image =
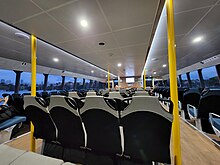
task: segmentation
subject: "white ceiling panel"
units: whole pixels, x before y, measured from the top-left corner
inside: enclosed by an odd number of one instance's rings
[[[52,19],[46,14],[41,14],[37,16],[15,24],[15,26],[16,26],[24,30],[36,35],[36,36],[41,38],[51,43],[55,43],[64,41],[72,39],[76,38],[75,37],[74,35],[70,33],[66,30],[59,24]]]
[[[1,0],[0,3],[0,18],[5,21],[8,22],[12,23],[19,20],[32,15],[36,14],[40,12],[42,12],[42,10],[41,10],[30,1],[28,0]]]
[[[112,49],[117,48],[117,44],[112,33],[107,34],[101,35],[94,37],[89,37],[83,40],[83,42],[87,44],[91,49],[96,50],[101,50]],[[104,42],[106,44],[103,46],[99,45],[100,42]]]
[[[116,30],[129,27],[140,25],[142,24],[153,23],[155,15],[155,10],[157,9],[158,1],[159,0],[98,0],[107,18],[110,25],[113,30]]]
[[[198,0],[200,1],[196,0],[174,0],[174,5],[175,13],[181,12],[189,10],[194,10],[196,9],[205,7],[210,6],[215,4],[218,0]]]
[[[38,6],[44,10],[46,10],[56,7],[60,5],[65,5],[63,4],[70,3],[75,1],[77,0],[31,0],[38,5]]]
[[[129,60],[131,56],[132,57],[134,57],[130,59],[134,59],[133,58],[139,59],[143,61],[143,60],[146,56],[146,44],[142,44],[142,45],[133,46],[129,47],[126,47],[122,48],[123,55],[126,57],[129,57],[125,59],[128,60]]]
[[[94,35],[102,33],[106,33],[111,31],[110,30],[100,10],[98,5],[95,0],[81,0],[70,4],[53,10],[49,12],[53,17],[57,19],[60,23],[67,27],[70,31],[74,32],[77,36],[82,37]],[[86,20],[88,23],[88,27],[83,28],[80,24],[81,19],[82,20]]]
[[[129,29],[123,30],[118,31],[114,32],[116,39],[121,47],[129,45],[133,45],[145,43],[148,43],[150,36],[152,25],[146,25],[142,26]]]

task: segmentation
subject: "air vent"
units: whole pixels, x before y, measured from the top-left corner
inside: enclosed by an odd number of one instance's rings
[[[200,62],[201,64],[205,64],[216,60],[220,57],[215,56],[210,58],[209,58]]]

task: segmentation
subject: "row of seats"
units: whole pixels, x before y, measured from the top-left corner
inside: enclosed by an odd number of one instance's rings
[[[100,96],[87,96],[82,106],[78,106],[77,100],[70,97],[60,96],[51,96],[49,107],[42,98],[27,96],[24,97],[25,109],[27,113],[27,117],[33,122],[35,129],[34,136],[37,138],[41,138],[48,142],[53,142],[61,145],[64,149],[62,153],[62,159],[83,164],[92,164],[91,161],[86,160],[88,157],[82,161],[77,158],[73,160],[72,154],[70,158],[65,151],[68,149],[72,149],[79,150],[84,153],[89,153],[108,156],[111,160],[111,163],[103,163],[96,160],[95,164],[117,164],[115,161],[116,157],[125,158],[132,162],[145,163],[155,161],[155,162],[170,163],[170,152],[169,148],[172,123],[172,115],[166,112],[161,106],[157,98],[156,97],[142,96],[134,96],[130,104],[122,111],[118,111],[112,107],[104,97]],[[111,101],[117,103],[113,98]]]
[[[52,158],[34,153],[33,152],[29,152],[13,148],[6,145],[0,145],[0,164],[3,165],[30,165],[28,164],[37,165],[75,165],[73,164],[68,162],[64,163],[63,160]]]
[[[213,133],[213,129],[217,136],[219,136],[220,128],[220,124],[219,120],[220,110],[219,111],[220,103],[220,89],[203,89],[205,90],[197,89],[188,89],[180,88],[178,89],[179,99],[181,98],[181,104],[180,108],[182,109],[182,117],[185,119],[190,119],[195,121],[197,128],[208,133]],[[165,89],[169,90],[166,88],[159,88],[155,90],[155,91],[161,94]],[[182,95],[180,93],[183,91]]]

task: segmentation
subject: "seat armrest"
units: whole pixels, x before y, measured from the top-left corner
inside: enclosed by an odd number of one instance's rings
[[[187,105],[187,111],[190,117],[190,119],[197,119],[198,115],[198,109],[192,105],[188,104]],[[192,111],[193,111],[194,116],[189,112]]]

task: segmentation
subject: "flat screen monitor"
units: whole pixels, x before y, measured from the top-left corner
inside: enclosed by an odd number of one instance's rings
[[[135,79],[133,78],[126,78],[126,83],[134,83],[135,81]]]

